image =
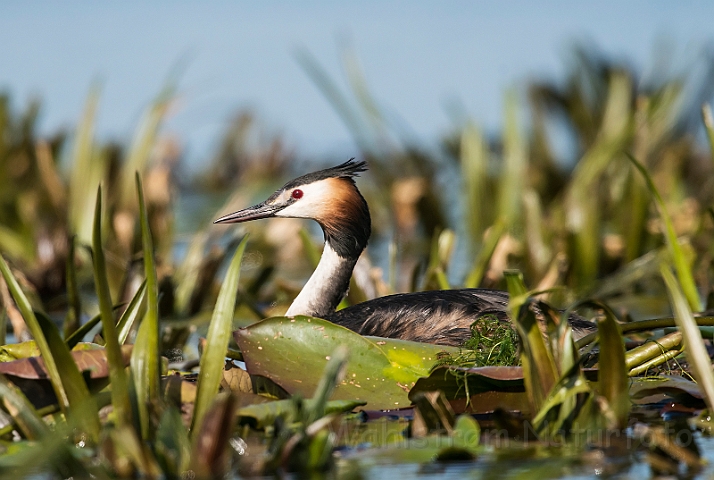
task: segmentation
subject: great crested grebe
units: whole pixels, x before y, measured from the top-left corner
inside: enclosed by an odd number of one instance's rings
[[[304,175],[288,182],[262,203],[219,218],[213,223],[237,223],[272,217],[306,218],[316,220],[324,232],[325,244],[321,258],[314,272],[286,312],[287,316],[308,315],[329,320],[361,334],[447,345],[461,345],[470,337],[472,323],[484,315],[495,315],[499,320],[507,321],[508,292],[480,288],[430,291],[385,296],[335,311],[347,291],[354,266],[367,244],[371,231],[371,221],[368,205],[355,184],[354,177],[366,170],[366,163],[352,159],[340,165]],[[594,330],[594,324],[573,314],[569,319],[576,338]]]

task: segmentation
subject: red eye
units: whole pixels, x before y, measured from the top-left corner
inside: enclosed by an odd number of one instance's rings
[[[299,189],[294,189],[296,190],[293,190],[291,195],[293,199],[298,199],[302,198],[303,194],[303,191]]]

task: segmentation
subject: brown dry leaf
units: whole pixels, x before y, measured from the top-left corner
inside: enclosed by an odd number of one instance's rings
[[[235,393],[254,393],[253,388],[253,383],[250,374],[246,371],[240,368],[233,366],[223,371],[223,377],[221,381],[221,388],[224,390],[229,390]]]
[[[12,377],[17,377],[27,379],[49,379],[42,357],[39,356],[35,357],[31,357],[9,362],[0,363],[0,373],[5,375],[12,379]],[[106,357],[106,353],[104,349],[90,350],[72,351],[71,354],[81,373],[89,370],[90,378],[95,379],[107,378],[108,374],[108,366]],[[124,345],[122,348],[122,355],[125,365],[128,365],[133,345]]]
[[[3,374],[24,393],[36,409],[58,403],[42,357],[30,357],[9,362],[0,362],[0,374]],[[88,387],[93,393],[107,386],[108,380],[108,367],[105,350],[100,348],[95,350],[88,350],[72,351],[71,354],[80,371],[88,373]],[[128,365],[133,345],[126,345],[122,347],[123,364]]]

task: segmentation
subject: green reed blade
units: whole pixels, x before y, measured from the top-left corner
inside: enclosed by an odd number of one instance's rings
[[[666,285],[677,325],[682,333],[684,345],[688,361],[691,367],[692,373],[702,392],[709,411],[714,413],[714,377],[710,358],[703,341],[699,328],[681,288],[671,271],[670,267],[664,264],[661,268],[661,273]]]
[[[100,308],[100,317],[102,324],[111,384],[112,403],[117,420],[117,426],[131,425],[131,405],[128,393],[128,384],[120,345],[118,339],[112,308],[112,301],[107,277],[106,264],[103,248],[102,237],[102,191],[100,186],[97,191],[94,216],[94,224],[92,234],[93,257],[95,284]]]
[[[37,345],[44,360],[46,369],[61,408],[64,413],[68,413],[70,405],[68,397],[64,387],[60,373],[47,340],[27,298],[17,282],[4,258],[0,255],[0,270],[11,294],[27,325]]]
[[[599,385],[600,393],[604,396],[613,412],[617,424],[611,427],[618,428],[624,428],[628,421],[631,403],[629,397],[629,378],[625,360],[625,350],[621,330],[615,315],[608,306],[600,302],[587,302],[586,306],[598,309],[602,314],[597,318],[600,350],[599,357],[599,367],[600,375]]]
[[[506,128],[504,139],[504,169],[501,175],[498,190],[497,206],[498,218],[503,219],[508,229],[521,218],[522,202],[522,195],[528,159],[526,142],[518,124],[518,105],[515,91],[507,93],[505,103]]]
[[[72,168],[70,173],[69,196],[69,216],[72,229],[82,244],[87,244],[91,243],[92,223],[92,204],[91,199],[92,193],[105,176],[107,163],[105,158],[99,155],[95,148],[94,141],[94,131],[99,100],[99,87],[95,83],[89,92],[82,118],[75,134],[72,156]]]
[[[467,226],[468,237],[473,253],[477,247],[483,243],[483,235],[488,223],[488,210],[489,200],[487,188],[489,151],[482,133],[474,124],[470,123],[465,126],[461,135],[460,152],[461,176],[463,180],[463,194],[465,203],[464,214],[464,221]]]
[[[482,281],[487,269],[492,256],[501,238],[506,233],[506,223],[504,219],[500,219],[488,230],[482,246],[479,251],[473,266],[466,279],[464,285],[467,288],[475,288],[479,286]]]
[[[665,226],[665,240],[672,260],[683,292],[691,309],[695,311],[702,311],[702,302],[699,296],[690,265],[687,260],[678,241],[672,220],[667,211],[666,206],[655,185],[651,177],[643,165],[628,153],[627,156],[644,178],[657,206],[661,219]]]
[[[173,72],[153,102],[141,118],[128,152],[125,165],[121,172],[119,197],[120,207],[125,208],[136,205],[134,194],[134,188],[132,180],[132,173],[145,171],[158,137],[159,130],[171,103],[174,99],[177,80],[177,73]]]
[[[374,152],[375,149],[363,121],[359,117],[346,98],[312,54],[305,49],[300,49],[295,52],[296,59],[300,65],[313,82],[322,92],[338,113],[354,137],[361,150],[365,152]]]
[[[558,370],[553,356],[547,347],[535,316],[529,307],[530,301],[521,273],[516,271],[505,271],[504,275],[507,281],[510,298],[509,303],[509,312],[518,332],[523,350],[521,357],[526,391],[533,407],[534,411],[540,411],[553,387],[559,380]]]
[[[239,245],[234,254],[221,287],[207,334],[205,346],[200,361],[200,368],[192,426],[192,432],[196,432],[196,426],[201,425],[205,415],[217,395],[225,366],[225,359],[228,346],[233,330],[233,319],[240,274],[240,267],[248,238],[246,235]]]
[[[94,442],[98,441],[100,430],[98,411],[95,399],[91,396],[86,383],[58,329],[54,323],[42,313],[35,312],[36,317],[58,368],[63,386],[70,404],[69,419],[75,421],[78,427]]]
[[[158,310],[158,292],[153,243],[148,220],[142,184],[140,176],[136,171],[136,184],[139,200],[140,221],[146,283],[146,293],[147,311],[139,328],[134,349],[131,356],[131,369],[138,401],[138,410],[142,437],[145,441],[151,437],[150,426],[150,405],[154,406],[158,405],[160,398],[160,390],[159,386],[160,376],[160,344]]]

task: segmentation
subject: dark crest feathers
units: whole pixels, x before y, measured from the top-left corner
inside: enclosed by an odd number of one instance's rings
[[[362,172],[367,170],[366,162],[362,161],[356,162],[354,158],[353,158],[337,166],[314,172],[301,176],[292,180],[285,185],[282,189],[287,189],[329,178],[342,178],[351,180]]]

